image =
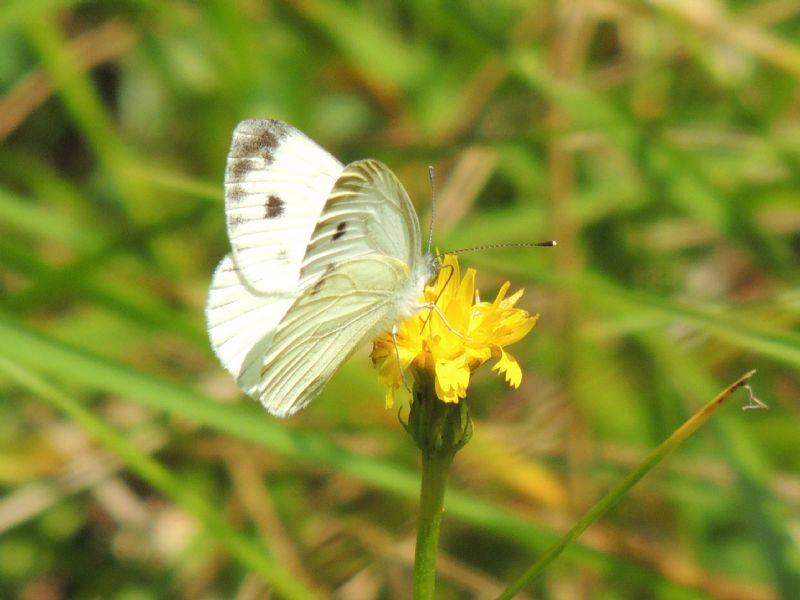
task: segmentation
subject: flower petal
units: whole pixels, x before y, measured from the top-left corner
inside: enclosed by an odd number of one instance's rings
[[[463,356],[455,360],[437,360],[435,369],[437,388],[437,395],[445,402],[458,402],[459,399],[465,397],[470,378],[470,370]]]
[[[522,377],[521,367],[514,357],[504,351],[504,347],[521,339],[535,326],[538,317],[514,306],[523,294],[523,289],[509,295],[510,283],[503,284],[492,302],[480,302],[475,286],[475,269],[469,269],[461,273],[456,256],[443,256],[442,266],[434,283],[426,287],[420,303],[436,303],[440,312],[423,310],[398,325],[396,343],[388,332],[377,339],[373,346],[372,359],[379,372],[379,379],[387,388],[386,401],[387,407],[393,405],[395,392],[403,383],[403,372],[422,370],[434,373],[436,394],[442,401],[455,403],[466,397],[472,371],[493,357],[498,359],[492,370],[502,375],[511,386],[519,387]]]
[[[392,408],[394,404],[394,392],[395,388],[391,386],[388,386],[385,398],[385,408],[388,409]]]
[[[492,371],[505,375],[505,379],[508,384],[517,389],[521,383],[522,375],[521,369],[515,358],[500,348],[500,358],[496,364],[492,367]]]

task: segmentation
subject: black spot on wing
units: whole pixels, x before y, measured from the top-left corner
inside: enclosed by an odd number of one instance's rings
[[[331,239],[335,241],[339,239],[344,236],[347,228],[346,222],[342,221],[337,226],[336,230]]]
[[[267,197],[264,205],[265,209],[265,218],[272,219],[281,217],[284,213],[284,201],[276,195],[272,194]]]
[[[230,157],[235,158],[245,158],[259,156],[263,157],[268,164],[274,161],[274,152],[280,144],[291,132],[291,128],[283,122],[269,119],[270,120],[259,120],[247,121],[239,125],[231,150]]]
[[[228,217],[228,224],[229,228],[234,229],[248,221],[248,220],[245,216],[241,214],[236,215],[232,215]]]
[[[236,185],[226,186],[226,198],[229,202],[234,204],[238,203],[242,201],[246,195],[246,191],[242,186]]]
[[[276,254],[276,260],[283,263],[288,263],[289,261],[289,257],[288,252],[285,248],[281,248]]]
[[[254,163],[251,159],[243,158],[240,158],[229,161],[227,179],[229,182],[236,183],[241,182],[249,172],[255,168]]]
[[[314,285],[310,291],[310,295],[315,295],[319,293],[328,277],[335,268],[335,264],[328,264],[325,269],[325,270],[321,276]]]

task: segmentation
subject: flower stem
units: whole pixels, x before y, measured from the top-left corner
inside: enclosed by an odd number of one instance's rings
[[[435,379],[431,371],[417,370],[408,422],[403,424],[407,432],[411,435],[421,452],[422,469],[419,518],[414,573],[414,600],[430,600],[434,598],[436,567],[436,559],[446,486],[450,466],[457,451],[469,441],[472,433],[472,423],[467,402],[447,404],[439,400],[435,390]]]
[[[453,455],[443,455],[433,452],[422,452],[422,474],[420,500],[420,511],[415,556],[414,579],[414,600],[428,600],[434,598],[437,552],[447,478]]]
[[[757,371],[751,370],[724,389],[713,399],[691,417],[654,450],[633,470],[587,511],[581,519],[563,536],[549,547],[524,573],[499,595],[497,600],[510,600],[526,586],[539,577],[547,566],[557,557],[593,523],[603,516],[621,500],[627,492],[671,452],[706,422],[723,403],[738,389],[747,385],[748,381]]]

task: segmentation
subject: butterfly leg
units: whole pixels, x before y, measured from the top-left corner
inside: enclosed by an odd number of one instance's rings
[[[401,379],[405,388],[406,388],[410,394],[412,391],[407,382],[406,381],[406,374],[403,368],[399,352],[399,347],[397,339],[397,330],[398,332],[397,324],[393,324],[391,331],[391,335],[393,340],[399,371],[400,369]]]
[[[469,340],[469,338],[453,328],[449,323],[445,316],[442,312],[440,308],[434,303],[425,304],[418,307],[419,310],[429,309],[437,313],[444,323],[448,330],[457,336],[465,340]]]

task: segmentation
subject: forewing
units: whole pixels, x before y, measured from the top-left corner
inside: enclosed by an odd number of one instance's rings
[[[228,234],[233,252],[233,260],[240,273],[254,291],[269,293],[295,293],[306,249],[333,186],[343,169],[341,163],[298,130],[283,122],[274,120],[246,120],[238,124],[234,131],[225,174],[225,206]]]
[[[396,294],[408,283],[408,268],[403,262],[391,257],[375,254],[351,260],[329,270],[304,294],[293,304],[282,320],[264,359],[259,390],[260,401],[270,413],[283,417],[289,416],[302,408],[317,396],[339,367],[364,341],[374,338],[377,334],[391,327],[396,317]]]
[[[222,365],[231,373],[245,392],[257,396],[263,358],[277,329],[279,322],[294,300],[294,295],[262,294],[255,291],[241,278],[231,256],[227,255],[219,264],[212,279],[206,310],[207,323],[211,344]]]
[[[420,256],[420,231],[417,215],[405,189],[389,168],[378,160],[366,159],[347,164],[335,183],[310,240],[303,263],[298,290],[303,291],[312,288],[321,277],[348,261],[375,254],[392,257],[407,265],[412,272]]]

